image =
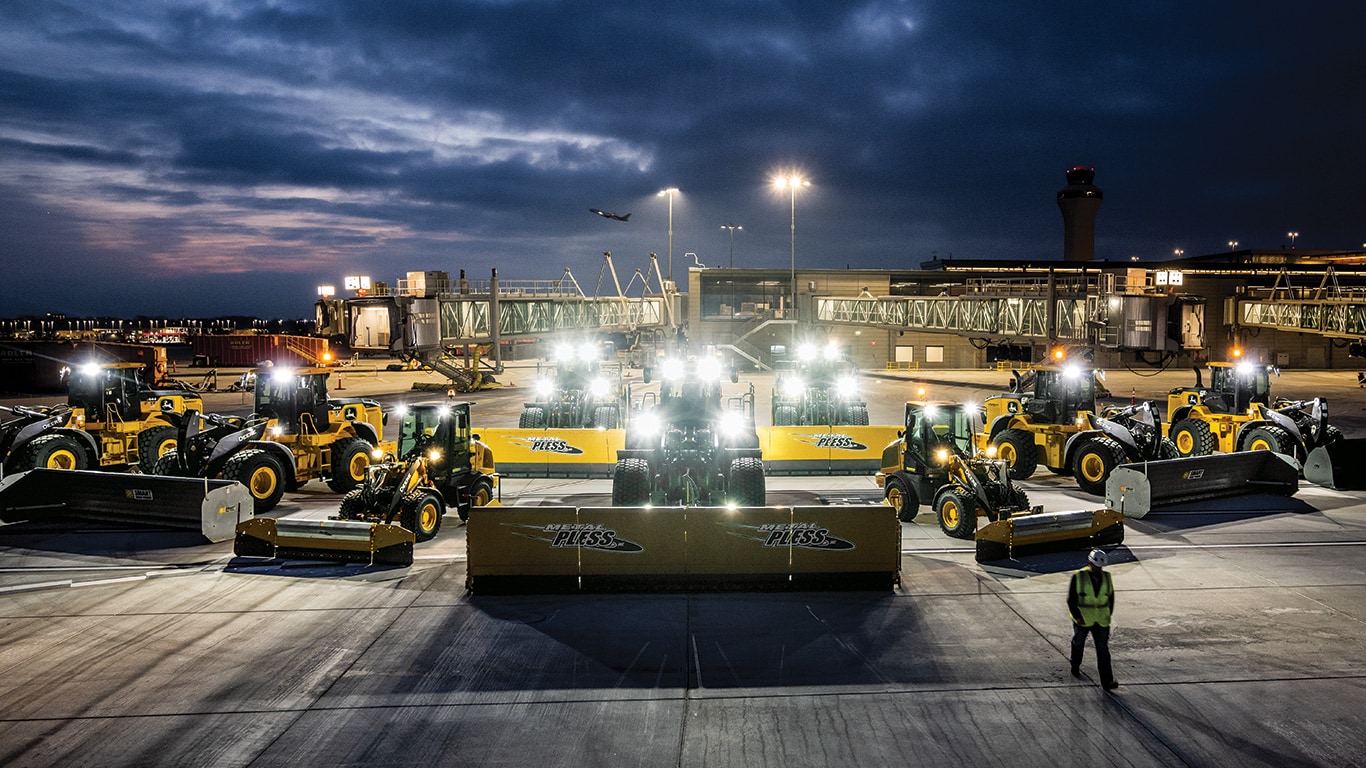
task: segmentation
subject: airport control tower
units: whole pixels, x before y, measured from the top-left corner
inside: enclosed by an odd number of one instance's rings
[[[1078,166],[1065,171],[1068,185],[1057,193],[1057,201],[1064,219],[1064,248],[1063,253],[1065,261],[1092,261],[1095,257],[1095,220],[1103,199],[1103,191],[1093,184],[1094,168]]]

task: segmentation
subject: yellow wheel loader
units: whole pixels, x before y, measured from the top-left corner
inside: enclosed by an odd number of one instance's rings
[[[1071,475],[1074,456],[1068,454],[1069,438],[1090,428],[1088,415],[1096,412],[1097,378],[1104,375],[1102,371],[1072,365],[1039,367],[1032,371],[1032,381],[1027,381],[1016,371],[1012,392],[987,398],[984,403],[985,414],[984,429],[973,438],[979,450],[994,446],[998,457],[1008,465],[1013,479],[1025,479],[1032,475],[1040,463],[1056,474]]]
[[[341,560],[403,565],[412,564],[413,544],[435,538],[447,508],[455,508],[462,521],[468,518],[471,508],[493,504],[497,478],[491,453],[470,431],[470,403],[461,402],[410,406],[403,409],[396,452],[388,454],[367,467],[364,483],[343,497],[337,515],[325,521],[257,518],[239,525],[235,546],[238,556]]]

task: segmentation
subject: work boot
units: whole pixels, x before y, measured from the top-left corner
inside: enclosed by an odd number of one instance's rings
[[[1071,676],[1075,678],[1081,678],[1081,671],[1079,667],[1071,667]]]
[[[1103,689],[1108,692],[1109,691],[1113,691],[1119,687],[1119,682],[1112,680],[1108,682],[1103,684]]]

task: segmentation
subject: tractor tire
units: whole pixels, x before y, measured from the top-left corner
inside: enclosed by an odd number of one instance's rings
[[[276,506],[283,496],[285,488],[285,472],[278,459],[263,450],[253,448],[240,451],[225,463],[222,472],[222,478],[230,480],[235,480],[246,486],[253,499],[254,514],[261,515]]]
[[[729,468],[728,483],[728,498],[738,506],[761,507],[766,503],[766,490],[764,470],[761,459],[742,457],[732,460]]]
[[[798,410],[795,406],[785,405],[779,405],[774,410],[774,426],[784,427],[791,426],[800,426],[800,420]]]
[[[31,469],[45,468],[50,469],[84,470],[89,466],[90,459],[85,448],[72,435],[60,434],[53,434],[37,437],[24,448],[17,464],[20,468]]]
[[[1246,451],[1269,450],[1292,457],[1296,456],[1294,437],[1281,427],[1273,424],[1269,424],[1250,429],[1240,440],[1239,449]]]
[[[366,505],[364,499],[364,490],[357,488],[344,495],[339,506],[338,517],[344,520],[361,520],[366,511]]]
[[[1023,480],[1033,475],[1038,465],[1038,453],[1033,434],[1025,430],[1017,429],[1007,429],[999,434],[994,441],[996,445],[998,458],[1006,462],[1012,480]]]
[[[150,474],[162,476],[181,476],[181,470],[179,466],[179,459],[177,449],[173,448],[164,453],[156,459]]]
[[[445,509],[444,502],[439,494],[430,491],[416,490],[404,495],[400,520],[402,527],[412,532],[417,542],[429,541],[436,536],[440,529]]]
[[[332,445],[330,475],[327,481],[329,488],[336,493],[346,493],[356,488],[364,481],[366,469],[370,463],[370,451],[374,448],[366,441],[359,438],[341,438]]]
[[[617,464],[613,475],[612,488],[613,505],[622,506],[642,506],[650,502],[651,490],[651,481],[649,464],[643,459],[621,459]]]
[[[1344,439],[1344,434],[1339,428],[1330,424],[1325,426],[1323,435],[1318,444],[1320,446],[1325,446],[1333,444]]]
[[[613,405],[606,406],[597,406],[594,410],[591,427],[599,429],[616,429],[620,428],[620,418],[619,409]]]
[[[1179,421],[1171,426],[1169,434],[1181,457],[1210,455],[1214,452],[1216,445],[1216,439],[1207,423],[1194,419],[1187,418]]]
[[[1174,459],[1180,457],[1180,453],[1175,443],[1169,438],[1160,438],[1157,459],[1162,460]]]
[[[1087,440],[1077,451],[1074,457],[1073,472],[1079,488],[1084,492],[1094,496],[1104,496],[1106,483],[1114,468],[1126,462],[1126,456],[1122,446],[1111,437],[1099,436]]]
[[[972,539],[975,533],[977,512],[975,500],[972,494],[963,489],[949,488],[940,493],[936,499],[935,506],[936,517],[943,532],[952,537],[962,539]]]
[[[1012,485],[1012,502],[1014,507],[1014,511],[1027,511],[1031,509],[1030,502],[1027,492],[1022,488]]]
[[[480,477],[471,486],[467,502],[457,507],[457,513],[460,521],[467,521],[472,508],[486,506],[494,500],[494,491],[492,481],[486,477]]]
[[[545,412],[543,408],[537,407],[525,407],[521,413],[519,419],[519,428],[524,429],[538,429],[545,428],[546,424]]]
[[[919,512],[920,501],[917,496],[904,481],[897,477],[888,477],[885,485],[884,496],[885,500],[895,511],[899,520],[903,522],[912,522]]]
[[[142,472],[149,474],[153,473],[158,458],[168,451],[177,448],[177,428],[170,426],[157,426],[143,431],[137,435],[138,451],[138,465]]]
[[[848,406],[848,414],[847,424],[853,426],[867,426],[869,423],[869,418],[867,406],[862,404]]]

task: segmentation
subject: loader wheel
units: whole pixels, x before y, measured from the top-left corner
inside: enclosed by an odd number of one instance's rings
[[[852,426],[868,426],[869,420],[867,405],[852,405],[848,407],[848,424]]]
[[[622,459],[617,463],[613,477],[613,505],[636,506],[647,504],[650,500],[651,482],[649,463],[642,459]]]
[[[406,529],[414,533],[417,542],[425,542],[435,537],[440,528],[445,509],[443,500],[438,494],[428,491],[416,490],[404,495],[400,524]]]
[[[885,488],[885,500],[896,512],[899,520],[903,522],[912,522],[919,511],[919,500],[902,480],[896,477],[888,477]]]
[[[521,413],[519,420],[519,428],[524,429],[538,429],[546,427],[545,411],[539,407],[525,407]]]
[[[472,507],[480,507],[487,506],[493,499],[493,484],[488,478],[479,478],[472,486],[469,493],[469,502],[457,507],[457,514],[462,521],[467,521]]]
[[[1030,501],[1027,492],[1023,489],[1012,485],[1012,502],[1015,512],[1022,511],[1030,511]],[[1004,517],[1000,517],[997,519],[1004,519]]]
[[[365,512],[366,508],[363,489],[357,488],[344,495],[339,506],[338,517],[344,520],[356,520],[361,519]]]
[[[1344,439],[1344,435],[1338,427],[1330,424],[1325,427],[1319,446],[1331,445]]]
[[[155,473],[155,466],[158,459],[168,451],[177,449],[177,431],[175,427],[167,426],[159,426],[142,431],[137,438],[138,446],[139,466],[143,473]]]
[[[235,480],[246,486],[253,499],[254,514],[260,515],[275,507],[283,496],[285,484],[283,468],[278,459],[261,449],[245,449],[227,461],[222,469],[222,478],[230,480]]]
[[[774,426],[799,426],[800,422],[798,410],[795,406],[785,405],[779,405],[774,410]]]
[[[179,465],[178,452],[174,447],[157,458],[153,467],[151,474],[163,476],[181,476],[181,471]]]
[[[1030,477],[1037,468],[1037,447],[1032,433],[1019,429],[1006,429],[996,438],[997,456],[1007,464],[1012,479],[1021,480]]]
[[[593,422],[592,427],[600,429],[618,429],[620,425],[619,411],[617,406],[599,406],[594,409]]]
[[[1175,444],[1180,456],[1184,457],[1209,455],[1214,452],[1216,440],[1207,423],[1196,419],[1184,419],[1171,426],[1170,438]]]
[[[18,464],[23,467],[34,469],[42,468],[53,469],[76,470],[86,469],[89,465],[89,458],[84,447],[72,436],[63,434],[53,434],[39,437],[31,441],[25,449]]]
[[[1126,457],[1122,446],[1110,437],[1096,437],[1089,440],[1077,450],[1074,461],[1074,473],[1078,486],[1083,492],[1096,496],[1104,496],[1106,481],[1114,468],[1125,462]]]
[[[370,452],[373,447],[363,439],[355,438],[343,438],[334,443],[331,454],[331,475],[327,481],[329,488],[336,493],[345,493],[354,489],[364,481],[366,469],[370,463]]]
[[[962,539],[972,539],[976,529],[976,504],[970,493],[960,489],[947,489],[940,494],[936,501],[936,514],[942,531],[949,536]]]
[[[1164,460],[1179,458],[1181,455],[1175,443],[1169,438],[1160,438],[1158,450],[1158,460]]]
[[[763,506],[766,502],[766,492],[764,470],[761,460],[753,458],[743,457],[733,459],[730,465],[728,481],[728,495],[733,502],[739,506]]]
[[[1241,441],[1242,450],[1254,451],[1261,450],[1269,450],[1289,456],[1295,457],[1294,439],[1287,431],[1278,426],[1268,424],[1248,431]]]

